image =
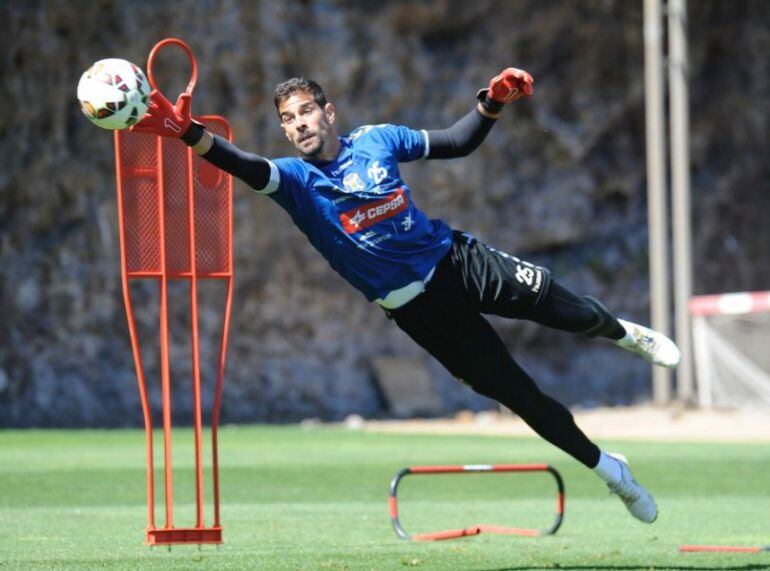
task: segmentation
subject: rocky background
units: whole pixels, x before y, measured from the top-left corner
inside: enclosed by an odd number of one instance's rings
[[[292,153],[273,115],[272,91],[276,83],[295,74],[318,79],[336,104],[342,132],[364,123],[394,122],[421,128],[445,128],[474,104],[474,93],[505,66],[525,67],[535,78],[535,96],[508,109],[484,145],[468,159],[407,164],[402,170],[423,210],[500,248],[547,266],[569,287],[599,297],[621,315],[646,322],[649,312],[644,131],[642,2],[625,0],[373,2],[293,1],[58,1],[0,2],[0,94],[0,426],[122,426],[142,423],[121,291],[112,135],[89,124],[78,109],[74,91],[80,74],[97,58],[122,57],[143,65],[150,48],[163,37],[178,36],[193,46],[200,67],[193,112],[222,114],[232,122],[237,144],[270,157]],[[288,422],[306,418],[339,419],[354,412],[370,418],[389,414],[373,376],[372,359],[380,355],[423,358],[447,412],[493,406],[458,383],[332,271],[276,205],[235,182],[236,291],[222,413],[224,422]],[[770,119],[770,2],[763,0],[701,0],[689,2],[695,294],[770,289],[770,163],[767,156]],[[650,399],[649,365],[599,341],[590,341],[523,323],[494,320],[513,353],[546,390],[570,405],[623,404]],[[175,421],[190,422],[189,367],[185,338],[186,288],[177,283],[172,290]],[[206,403],[210,403],[222,290],[210,289],[201,317]],[[157,343],[157,288],[140,286],[134,293],[146,350]],[[180,90],[187,81],[185,60],[170,50],[157,67],[168,93]],[[145,351],[148,377],[157,379],[157,351]]]

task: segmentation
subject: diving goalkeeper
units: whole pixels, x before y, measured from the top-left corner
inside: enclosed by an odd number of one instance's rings
[[[483,314],[528,320],[563,331],[604,338],[663,367],[676,367],[681,357],[673,341],[646,327],[616,318],[602,303],[592,297],[577,295],[554,279],[549,270],[487,245],[467,233],[453,229],[441,220],[428,218],[415,204],[412,192],[399,173],[399,163],[425,159],[449,159],[467,156],[482,143],[506,105],[533,94],[533,78],[523,70],[508,67],[477,94],[477,104],[451,127],[441,130],[420,130],[388,124],[362,126],[341,137],[335,129],[336,109],[316,82],[302,78],[292,78],[276,86],[274,101],[282,130],[298,153],[297,157],[269,159],[243,151],[190,118],[191,95],[182,94],[173,106],[160,92],[152,92],[148,113],[132,131],[179,138],[207,161],[244,181],[258,193],[268,196],[289,213],[293,221],[337,273],[383,311],[401,329],[473,390],[505,405],[524,420],[535,432],[597,473],[637,519],[651,524],[659,513],[653,497],[636,482],[623,456],[605,453],[581,431],[568,409],[540,390],[530,376],[518,365]]]

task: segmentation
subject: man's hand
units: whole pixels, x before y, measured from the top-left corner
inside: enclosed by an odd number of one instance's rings
[[[488,95],[489,98],[504,105],[508,104],[522,97],[529,96],[533,93],[533,79],[531,75],[525,71],[514,68],[507,68],[501,73],[490,80]]]
[[[172,105],[159,91],[153,90],[150,95],[150,99],[147,112],[140,122],[129,128],[133,132],[152,134],[163,137],[181,138],[187,132],[191,122],[191,95],[187,93],[182,93],[177,100],[176,104]]]
[[[526,71],[511,67],[506,69],[490,80],[489,87],[480,91],[477,96],[480,102],[480,111],[485,115],[494,118],[498,116],[504,106],[518,99],[531,96],[533,92],[533,77]]]

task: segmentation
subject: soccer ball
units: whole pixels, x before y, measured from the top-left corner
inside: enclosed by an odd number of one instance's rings
[[[117,58],[111,58],[98,61],[83,73],[78,84],[77,95],[82,111],[91,122],[104,129],[115,130],[125,129],[141,120],[147,109],[150,89],[146,76],[138,66],[126,60]]]

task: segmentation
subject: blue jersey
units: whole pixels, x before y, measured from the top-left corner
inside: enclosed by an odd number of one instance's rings
[[[424,280],[451,247],[451,230],[442,220],[430,220],[414,204],[409,188],[401,178],[397,163],[417,160],[427,155],[428,148],[427,133],[393,125],[361,126],[348,136],[340,138],[340,151],[335,160],[327,162],[308,161],[298,158],[281,158],[271,161],[271,181],[262,192],[267,194],[289,213],[296,225],[336,271],[370,301],[383,298],[390,292],[418,280]]]

